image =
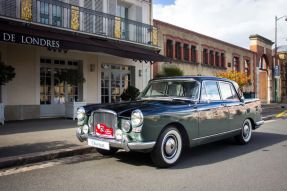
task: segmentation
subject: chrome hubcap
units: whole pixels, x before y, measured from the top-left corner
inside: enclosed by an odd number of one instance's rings
[[[251,128],[249,124],[247,123],[246,123],[243,128],[243,137],[245,140],[249,139],[250,134],[251,132]]]
[[[176,138],[172,135],[168,137],[167,137],[165,142],[164,149],[165,155],[167,158],[171,158],[176,154],[177,150],[177,142]]]

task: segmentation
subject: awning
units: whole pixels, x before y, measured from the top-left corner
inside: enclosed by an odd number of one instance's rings
[[[112,39],[97,37],[91,35],[51,28],[46,27],[32,24],[22,23],[21,22],[2,20],[1,18],[0,23],[0,30],[3,34],[0,40],[14,43],[18,43],[25,44],[25,37],[31,45],[38,45],[43,46],[44,44],[47,48],[51,48],[53,49],[54,43],[59,44],[55,49],[68,50],[75,50],[93,52],[99,52],[121,57],[127,58],[140,61],[151,62],[170,62],[170,59],[166,57],[159,54],[159,50],[151,47],[146,47],[143,45],[139,45]],[[4,33],[10,33],[5,36],[4,38]],[[47,40],[49,45],[52,45],[53,41],[53,46],[49,46],[47,44]],[[43,40],[43,45],[39,41]]]

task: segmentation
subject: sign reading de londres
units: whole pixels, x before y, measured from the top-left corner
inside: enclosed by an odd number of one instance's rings
[[[60,41],[35,36],[31,36],[23,34],[16,33],[4,32],[1,31],[0,34],[0,41],[8,42],[13,43],[17,43],[31,45],[35,45],[43,47],[54,48],[60,48]]]

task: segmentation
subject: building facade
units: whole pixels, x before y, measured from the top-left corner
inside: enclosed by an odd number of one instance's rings
[[[6,85],[2,87],[0,102],[5,104],[5,120],[18,120],[62,116],[66,115],[67,103],[110,103],[120,101],[120,96],[124,89],[131,85],[141,90],[145,87],[151,77],[151,68],[149,63],[166,59],[157,53],[159,49],[157,42],[157,30],[152,24],[152,2],[136,0],[61,0],[1,0],[0,5],[0,58],[2,63],[15,67],[16,77]],[[73,79],[85,79],[75,83],[63,80],[64,76]]]
[[[201,75],[214,76],[219,72],[230,70],[243,72],[250,76],[251,80],[249,85],[245,86],[243,90],[247,95],[259,97],[264,102],[270,102],[272,99],[272,77],[271,66],[269,71],[266,67],[266,62],[272,61],[272,52],[271,50],[272,42],[258,35],[254,35],[250,37],[251,44],[250,46],[251,50],[246,49],[208,36],[169,24],[158,20],[154,20],[154,24],[158,29],[159,38],[158,41],[160,46],[162,47],[161,54],[173,59],[171,63],[167,62],[160,62],[153,64],[153,77],[160,73],[164,67],[172,67],[174,66],[180,68],[184,73],[184,75]],[[258,78],[265,82],[264,88],[260,88]],[[261,67],[263,63],[263,68]]]

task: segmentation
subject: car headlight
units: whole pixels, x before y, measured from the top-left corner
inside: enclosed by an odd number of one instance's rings
[[[85,109],[83,107],[79,107],[81,108],[78,108],[77,113],[77,119],[80,121],[84,120],[85,116]]]
[[[84,129],[82,129],[84,134],[87,134],[89,130],[89,127],[86,125],[84,125],[83,128]]]
[[[143,124],[143,115],[141,111],[140,110],[136,110],[132,112],[131,117],[131,122],[133,127],[137,127]]]
[[[131,124],[130,124],[129,120],[122,119],[121,122],[121,129],[125,132],[127,133],[130,132],[131,128]]]

